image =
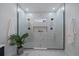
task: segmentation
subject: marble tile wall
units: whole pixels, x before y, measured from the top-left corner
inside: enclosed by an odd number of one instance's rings
[[[79,4],[73,4],[75,3],[71,4],[66,3],[65,6],[65,36],[66,34],[65,39],[66,47],[65,51],[67,55],[79,55],[79,6],[78,8]]]

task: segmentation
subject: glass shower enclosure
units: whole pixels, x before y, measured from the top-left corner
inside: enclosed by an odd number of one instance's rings
[[[18,3],[17,7],[18,12],[17,17],[18,15],[17,21],[18,19],[17,25],[18,25],[17,29],[19,30],[17,30],[19,35],[21,35],[25,33],[28,33],[29,35],[28,39],[27,37],[24,44],[24,48],[35,49],[53,49],[64,50],[65,48],[65,20],[64,15],[65,17],[64,13],[65,15],[64,8],[65,10],[64,5],[63,3],[37,3],[39,4],[35,3]]]

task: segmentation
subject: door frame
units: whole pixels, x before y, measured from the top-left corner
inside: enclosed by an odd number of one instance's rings
[[[46,48],[46,50],[65,50],[65,11],[66,7],[65,9],[65,3],[63,3],[64,5],[64,9],[63,16],[64,14],[63,19],[63,48]],[[17,10],[17,35],[19,35],[19,12]],[[18,10],[19,4],[19,3],[16,3],[16,7]],[[23,48],[26,49],[36,49],[34,48]],[[42,50],[43,50],[43,49],[42,48]],[[45,50],[45,49],[44,48],[44,50]]]

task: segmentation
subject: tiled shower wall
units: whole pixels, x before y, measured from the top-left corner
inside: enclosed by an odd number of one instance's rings
[[[17,23],[17,14],[16,10],[17,12],[16,5],[17,4],[10,4],[4,3],[0,3],[0,45],[5,44],[5,55],[15,55],[16,54],[16,50],[14,46],[11,46],[7,45],[8,36],[9,28],[10,26],[11,28],[9,29],[14,31],[15,30],[16,33],[17,25],[16,27]],[[11,31],[9,34],[11,34],[13,32]],[[11,23],[12,23],[12,24],[11,25]],[[12,28],[12,26],[13,26],[13,27]],[[13,29],[14,27],[14,30]]]
[[[71,4],[66,3],[68,4],[65,4],[65,36],[66,34],[65,39],[65,45],[66,43],[65,51],[67,55],[79,55],[79,4],[71,3],[73,4],[70,3]]]

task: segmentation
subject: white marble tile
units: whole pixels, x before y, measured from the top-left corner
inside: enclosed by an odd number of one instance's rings
[[[23,54],[20,56],[66,56],[65,52],[62,50],[25,50]]]

